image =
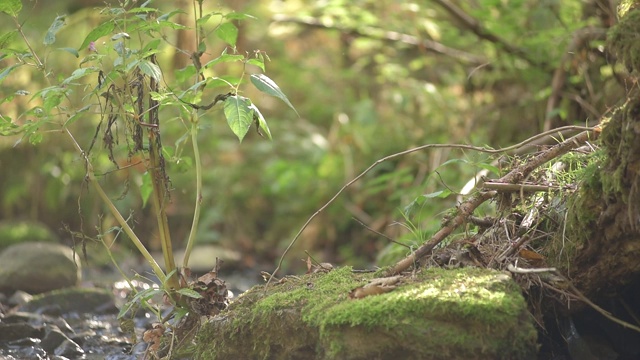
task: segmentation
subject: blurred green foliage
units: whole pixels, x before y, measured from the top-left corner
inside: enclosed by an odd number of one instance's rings
[[[210,10],[246,12],[257,18],[239,23],[236,44],[238,52],[266,56],[266,69],[299,112],[299,118],[276,99],[246,90],[269,122],[274,141],[266,143],[251,133],[240,147],[233,133],[228,130],[222,110],[212,110],[201,123],[201,152],[205,169],[202,218],[200,222],[200,241],[219,242],[242,251],[247,265],[272,263],[310,215],[335,194],[346,183],[379,158],[426,143],[465,143],[498,147],[520,141],[547,127],[592,122],[614,105],[622,92],[603,49],[604,31],[615,22],[615,15],[599,1],[482,0],[457,4],[443,0],[418,2],[329,0],[316,2],[243,0],[204,3]],[[490,158],[457,150],[435,149],[381,163],[347,191],[309,226],[287,260],[288,268],[303,267],[304,249],[322,261],[347,262],[357,267],[370,265],[389,241],[363,227],[354,217],[376,230],[412,246],[438,229],[443,211],[455,204],[455,194]],[[79,204],[84,230],[89,232],[105,212],[83,184],[84,168],[79,156],[55,132],[44,137],[26,140],[42,143],[34,148],[19,135],[0,138],[0,217],[7,219],[38,219],[56,228],[62,222],[80,229]],[[193,196],[192,154],[187,140],[187,130],[170,108],[163,113],[163,137],[173,189],[170,221],[176,242],[186,238],[190,224]],[[65,25],[56,30],[56,48],[78,48],[87,34],[101,22],[98,12],[78,1],[24,2],[24,31],[46,43],[47,31],[63,13]],[[105,185],[123,213],[142,206],[137,186],[130,186],[125,197],[126,184],[139,185],[144,181],[136,167],[114,172],[106,155],[101,155]],[[163,33],[175,47],[164,46],[158,55],[164,76],[179,81],[188,78],[190,59],[175,48],[194,51],[193,43],[180,37]],[[46,86],[42,78],[21,76],[2,79],[2,98],[26,89],[32,94]],[[46,54],[65,79],[79,64],[67,51],[53,49]],[[17,95],[0,106],[1,117],[12,118],[34,105],[28,96]],[[87,114],[76,121],[84,147],[91,142],[97,121]],[[151,212],[146,208],[132,213],[140,230],[150,229]],[[211,70],[210,76],[238,72],[237,64],[220,61]],[[192,11],[190,2],[154,1],[161,9]],[[206,51],[210,61],[219,56],[225,45],[215,45]],[[15,45],[15,35],[0,37],[2,50]],[[559,68],[565,79],[559,91],[551,85]],[[577,42],[581,30],[593,28],[593,36]],[[410,215],[402,211],[415,201],[420,202]],[[9,34],[9,24],[1,23],[0,34]],[[423,196],[447,190],[450,196]],[[149,242],[153,245],[154,234],[149,230]],[[13,64],[0,60],[3,69]],[[222,39],[230,34],[210,34]],[[461,159],[442,166],[448,159]]]

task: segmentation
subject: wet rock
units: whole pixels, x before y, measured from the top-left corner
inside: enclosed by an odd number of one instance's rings
[[[53,325],[46,325],[45,328],[45,334],[41,342],[40,346],[47,352],[52,352],[62,344],[65,340],[70,340],[57,326]]]
[[[80,262],[79,256],[66,246],[55,244],[28,242],[11,246],[3,251],[0,255],[0,291],[9,292],[20,290],[30,293],[40,293],[77,285],[81,279]]]
[[[23,305],[30,301],[33,297],[32,295],[20,290],[18,290],[8,299],[6,301],[7,304],[15,306],[18,305]]]
[[[69,358],[78,358],[86,352],[82,349],[79,345],[73,341],[68,339],[63,341],[63,343],[59,347],[55,349],[54,354],[58,356],[63,356]]]
[[[2,322],[4,323],[0,323],[0,343],[4,343],[17,341],[23,339],[37,338],[41,335],[41,330],[29,324],[23,323],[6,323]]]
[[[92,313],[97,314],[114,313],[118,312],[114,302],[114,297],[110,290],[94,288],[75,288],[75,287],[50,292],[36,296],[30,301],[21,307],[20,310],[26,312],[34,312],[52,315],[56,315],[72,313]]]

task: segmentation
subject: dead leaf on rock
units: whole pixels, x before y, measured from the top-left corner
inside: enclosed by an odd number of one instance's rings
[[[362,287],[355,288],[349,292],[349,298],[354,299],[360,299],[369,296],[373,295],[377,295],[389,292],[395,289],[397,285],[402,278],[401,274],[396,276],[381,278],[372,279],[369,283]]]
[[[151,329],[147,330],[143,333],[143,341],[149,343],[149,350],[156,353],[161,343],[161,340],[164,333],[164,326],[160,323],[153,323]]]

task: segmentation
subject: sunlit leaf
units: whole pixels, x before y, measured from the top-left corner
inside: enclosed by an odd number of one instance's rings
[[[218,57],[208,62],[204,65],[204,68],[208,68],[218,63],[225,62],[230,62],[243,61],[245,57],[243,55],[231,54],[227,54],[227,49],[224,49],[221,55]]]
[[[253,83],[256,88],[262,92],[280,99],[288,105],[292,109],[298,114],[296,110],[288,99],[286,95],[282,92],[277,84],[270,78],[263,74],[252,74],[250,77],[251,82]]]
[[[233,23],[228,22],[220,25],[215,31],[216,36],[227,43],[235,48],[238,34],[238,29]]]
[[[238,138],[240,142],[243,140],[253,122],[253,110],[250,108],[251,104],[248,99],[240,96],[230,96],[225,100],[224,109],[224,113],[230,128]]]
[[[101,37],[105,36],[111,33],[115,29],[115,25],[112,21],[108,21],[95,28],[87,35],[82,44],[79,48],[80,51],[88,46],[90,42],[95,41]]]
[[[14,17],[18,15],[22,8],[22,5],[21,0],[4,0],[0,1],[0,12],[3,12],[9,15]]]
[[[65,25],[65,20],[66,16],[62,15],[57,17],[56,18],[53,22],[48,30],[45,35],[43,43],[45,45],[50,45],[54,43],[55,43],[56,37],[57,32]]]
[[[247,61],[247,64],[252,64],[250,65],[258,66],[262,71],[266,71],[263,59],[256,58],[252,58]]]

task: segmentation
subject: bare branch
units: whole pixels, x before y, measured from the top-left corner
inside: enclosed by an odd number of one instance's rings
[[[456,5],[447,0],[435,0],[433,1],[442,7],[465,27],[471,31],[478,37],[496,44],[500,46],[508,53],[518,57],[524,60],[531,65],[545,69],[549,68],[549,63],[531,58],[526,51],[511,44],[504,39],[489,31],[476,19],[469,15]]]
[[[484,58],[467,52],[448,47],[438,42],[428,39],[422,39],[412,35],[371,27],[365,27],[356,29],[328,23],[313,17],[306,17],[290,16],[277,14],[272,17],[275,22],[287,22],[299,24],[306,26],[330,30],[337,30],[341,32],[355,36],[387,41],[394,41],[422,48],[429,51],[442,55],[448,56],[476,66],[486,65],[488,61]]]

